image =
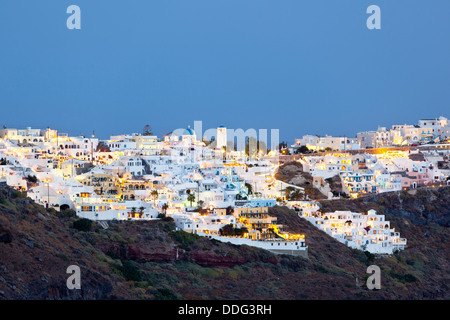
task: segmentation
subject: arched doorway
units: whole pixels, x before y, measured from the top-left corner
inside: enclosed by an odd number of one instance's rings
[[[60,206],[60,211],[64,211],[71,208],[70,207],[68,204],[64,204]]]

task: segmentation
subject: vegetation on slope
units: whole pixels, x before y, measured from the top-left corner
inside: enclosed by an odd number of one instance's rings
[[[399,231],[407,227],[406,222],[416,236],[404,234],[411,245],[410,249],[390,257],[378,257],[348,248],[323,233],[285,207],[270,208],[270,214],[277,216],[280,222],[295,232],[305,233],[309,248],[309,259],[284,255],[275,255],[267,251],[246,246],[237,246],[208,239],[181,231],[175,231],[175,226],[169,217],[159,221],[136,222],[126,221],[109,223],[109,229],[104,229],[94,222],[88,229],[70,210],[60,213],[53,210],[48,211],[8,188],[2,188],[0,192],[0,299],[366,299],[449,298],[447,282],[448,251],[445,244],[448,239],[448,229],[431,222],[426,225],[413,223],[409,217],[400,217],[398,221],[392,220],[394,226],[403,223]],[[365,288],[366,269],[369,264],[378,264],[382,271],[382,290],[371,291]],[[66,286],[66,268],[74,264],[81,267],[81,290],[68,290]],[[427,231],[429,238],[422,236]]]

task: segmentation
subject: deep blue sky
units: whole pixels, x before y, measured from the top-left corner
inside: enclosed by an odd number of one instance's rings
[[[134,0],[130,1],[84,0],[46,0],[34,1],[0,0],[0,125],[11,127],[52,127],[71,134],[90,134],[94,128],[100,138],[127,132],[140,132],[147,122],[160,135],[203,119],[205,129],[223,124],[231,128],[279,128],[281,139],[290,141],[305,134],[354,135],[357,131],[376,129],[378,125],[415,124],[420,117],[449,116],[450,86],[450,1],[446,0],[341,0]],[[366,8],[373,3],[380,6],[382,14],[382,30],[368,30],[366,26]],[[66,8],[72,4],[80,6],[82,13],[82,30],[66,29]]]

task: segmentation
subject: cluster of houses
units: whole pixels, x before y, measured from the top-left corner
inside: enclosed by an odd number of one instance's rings
[[[48,128],[44,130],[28,128],[23,130],[4,128],[0,131],[0,180],[17,190],[26,191],[28,197],[41,205],[59,210],[73,209],[79,217],[98,221],[111,220],[146,220],[157,219],[162,214],[172,217],[179,229],[242,244],[250,244],[279,252],[288,252],[292,254],[306,254],[305,236],[287,234],[269,217],[259,219],[255,216],[267,215],[267,208],[276,205],[276,199],[282,195],[283,184],[274,178],[276,167],[271,161],[258,158],[249,158],[245,153],[232,150],[225,152],[227,145],[226,128],[222,126],[217,129],[215,144],[210,145],[196,137],[196,132],[189,127],[169,134],[161,138],[148,134],[115,135],[106,140],[86,136],[73,137]],[[229,227],[247,231],[238,236],[223,233]]]
[[[406,249],[407,240],[400,237],[400,233],[395,231],[395,228],[391,228],[390,222],[386,220],[384,215],[377,214],[375,210],[370,210],[366,213],[353,212],[349,211],[338,211],[326,213],[321,213],[319,204],[314,201],[298,201],[294,202],[290,202],[289,206],[298,212],[298,216],[309,221],[316,227],[334,238],[340,242],[352,248],[370,252],[374,254],[391,254]]]
[[[322,137],[314,135],[304,135],[301,139],[295,139],[295,144],[291,146],[291,150],[294,154],[303,146],[312,151],[340,151],[387,147],[388,146],[403,146],[433,143],[450,143],[450,125],[447,118],[442,116],[434,119],[423,119],[419,120],[417,125],[393,125],[391,129],[384,127],[378,127],[376,131],[370,131],[358,132],[355,137],[336,137],[328,136]]]
[[[420,187],[450,185],[449,177],[450,173],[448,164],[450,149],[419,150],[421,149],[405,151],[382,149],[378,152],[369,154],[365,153],[352,154],[343,152],[322,154],[317,155],[313,154],[304,156],[298,160],[303,165],[303,170],[314,177],[314,182],[320,190],[325,190],[325,195],[331,198],[340,192],[348,196],[357,197],[368,194],[388,192]],[[335,191],[328,190],[322,187],[327,186],[327,180],[336,176],[340,179],[343,190]]]
[[[274,253],[285,254],[307,257],[307,246],[305,240],[305,236],[300,234],[294,234],[283,231],[283,225],[277,223],[277,218],[269,215],[268,211],[268,207],[245,207],[230,207],[223,209],[218,208],[214,209],[210,212],[203,210],[199,212],[187,213],[180,213],[172,215],[177,225],[180,229],[213,239],[238,245],[247,245],[264,249]]]
[[[18,190],[26,192],[28,197],[41,205],[58,210],[73,209],[79,217],[98,221],[111,220],[150,220],[166,215],[172,217],[178,229],[227,242],[253,245],[278,253],[304,255],[307,251],[304,235],[287,234],[268,212],[268,208],[285,202],[287,188],[295,188],[298,193],[304,194],[303,188],[280,181],[274,178],[280,164],[276,159],[278,150],[273,149],[268,153],[250,157],[247,151],[229,148],[226,128],[222,126],[215,131],[215,140],[207,141],[190,128],[176,130],[160,138],[148,132],[112,136],[106,140],[99,140],[95,135],[74,137],[51,129],[10,129],[5,127],[0,130],[0,181]],[[365,138],[359,133],[356,139],[306,136],[292,147],[306,146],[310,150],[341,150],[336,152],[305,154],[297,160],[302,164],[303,170],[313,177],[315,186],[328,197],[353,196],[449,183],[449,149],[423,149],[395,150],[383,149],[378,152],[349,152],[363,148],[362,140],[374,147],[396,144],[402,139],[399,145],[448,139],[448,123],[446,117],[433,120],[421,120],[418,126],[395,126],[390,130],[377,130],[374,138]],[[322,230],[351,247],[363,248],[376,253],[387,253],[402,249],[406,244],[381,216],[372,211],[366,213],[337,212],[324,214],[308,209],[302,203],[302,217],[309,219]],[[330,180],[336,177],[342,184],[338,193],[330,187]]]
[[[159,139],[155,136],[138,134],[111,136],[109,140],[101,141],[94,137],[71,137],[53,130],[28,129],[22,130],[4,128],[0,132],[0,176],[9,185],[19,190],[27,191],[28,196],[37,202],[54,208],[69,207],[81,214],[97,220],[110,219],[111,215],[118,216],[127,216],[126,211],[131,207],[136,208],[145,207],[144,217],[153,216],[147,209],[160,209],[166,204],[168,213],[184,211],[187,207],[220,208],[239,206],[259,207],[274,206],[281,190],[273,178],[276,167],[269,161],[256,159],[250,161],[241,153],[224,158],[222,148],[210,148],[202,141],[198,139],[193,129],[187,128],[179,135],[171,133]],[[218,134],[224,131],[224,127],[219,127]],[[127,203],[126,207],[117,203]],[[140,214],[133,213],[133,217]]]

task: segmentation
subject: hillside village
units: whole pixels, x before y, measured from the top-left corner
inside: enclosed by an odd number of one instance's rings
[[[322,199],[347,199],[387,192],[449,185],[450,128],[446,118],[441,117],[433,120],[420,120],[418,125],[395,126],[391,129],[381,128],[373,132],[358,133],[356,138],[304,136],[293,145],[252,153],[248,147],[241,150],[230,148],[226,127],[217,127],[214,139],[208,140],[189,127],[158,137],[152,134],[148,127],[141,133],[112,136],[107,140],[83,136],[74,137],[51,129],[12,129],[4,127],[0,132],[0,181],[17,190],[23,192],[37,204],[60,211],[71,209],[81,218],[103,222],[115,220],[153,220],[170,216],[178,229],[222,241],[259,247],[277,253],[307,256],[308,241],[303,234],[287,233],[276,219],[268,214],[268,208],[283,205],[296,209],[301,217],[348,246],[375,253],[388,254],[405,249],[407,242],[384,217],[373,210],[366,212],[322,212],[311,189],[315,189]],[[289,167],[293,167],[292,175],[279,179],[280,171]]]

